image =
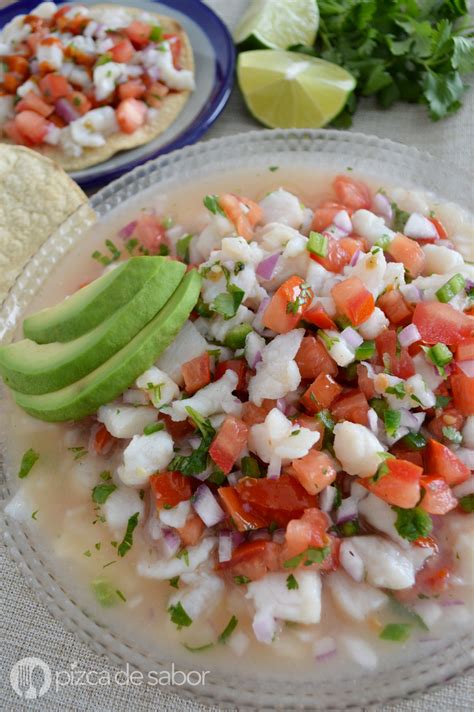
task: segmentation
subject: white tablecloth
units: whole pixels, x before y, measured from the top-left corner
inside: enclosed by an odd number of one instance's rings
[[[163,712],[210,712],[211,708],[185,700],[156,688],[136,687],[66,687],[58,694],[48,694],[33,703],[20,700],[12,690],[9,681],[11,666],[25,656],[38,656],[46,660],[53,670],[68,669],[74,662],[80,670],[101,670],[108,667],[107,661],[94,654],[73,635],[67,632],[32,595],[21,575],[2,549],[0,555],[0,672],[1,676],[0,709],[9,712],[15,710],[40,710],[44,712],[149,712],[154,709]],[[399,105],[388,111],[381,111],[367,104],[357,112],[353,130],[391,138],[427,151],[472,173],[474,146],[474,90],[466,95],[464,108],[451,118],[434,124],[428,119],[424,107]],[[473,677],[461,679],[431,694],[378,709],[387,712],[450,712],[473,709]],[[226,110],[205,138],[212,138],[257,128],[258,124],[246,111],[239,93],[236,88]],[[232,28],[246,7],[248,0],[208,0],[208,4],[213,7]],[[0,7],[9,3],[0,0]]]

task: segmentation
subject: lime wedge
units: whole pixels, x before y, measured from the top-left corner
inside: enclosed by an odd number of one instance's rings
[[[260,48],[285,49],[294,44],[314,45],[319,23],[319,12],[316,0],[253,0],[241,20],[234,34],[235,43],[243,49],[255,49]]]
[[[356,82],[353,76],[344,69],[327,61],[304,54],[284,51],[256,50],[239,54],[237,69],[239,84],[248,108],[255,118],[267,126],[273,128],[317,128],[323,126],[333,119],[343,108],[350,93],[354,89]]]

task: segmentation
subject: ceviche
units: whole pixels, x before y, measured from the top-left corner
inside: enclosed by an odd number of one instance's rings
[[[184,105],[194,86],[192,47],[186,34],[174,19],[130,7],[111,5],[84,6],[79,4],[57,6],[54,2],[43,2],[27,15],[18,15],[0,31],[0,137],[4,141],[33,147],[60,162],[65,168],[73,170],[101,162],[118,151],[146,143],[160,134],[170,125]]]
[[[18,406],[12,405],[14,461],[18,460],[21,487],[7,506],[7,514],[53,534],[55,554],[75,572],[78,568],[102,608],[139,621],[157,638],[167,636],[195,653],[244,656],[256,650],[320,662],[344,658],[371,669],[391,650],[471,625],[474,570],[474,269],[457,248],[472,239],[447,230],[439,214],[399,189],[399,204],[391,192],[346,174],[327,176],[312,200],[284,188],[201,195],[200,208],[182,211],[187,191],[181,187],[164,212],[145,206],[113,232],[105,225],[106,242],[89,257],[82,243],[82,261],[95,281],[73,279],[81,288],[60,304],[29,315],[23,326],[25,338],[0,349],[0,371]],[[78,261],[71,258],[67,275],[73,275]]]

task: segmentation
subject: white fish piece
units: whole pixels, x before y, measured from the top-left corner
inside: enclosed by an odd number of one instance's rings
[[[287,586],[287,573],[270,573],[261,579],[253,582],[248,585],[246,597],[252,601],[255,607],[257,615],[264,613],[278,619],[306,624],[318,623],[321,615],[321,580],[318,572],[300,570],[293,573],[299,588],[290,590]]]
[[[385,225],[384,219],[365,209],[359,209],[352,216],[352,221],[354,232],[368,240],[371,245],[373,245],[382,238],[387,238],[390,242],[395,236],[395,232]]]
[[[474,449],[474,415],[471,415],[466,418],[462,431],[463,445],[464,447]]]
[[[117,473],[124,484],[131,486],[140,486],[146,483],[153,473],[160,470],[164,470],[171,461],[174,455],[172,438],[166,431],[159,431],[148,435],[135,435],[123,453],[123,465],[118,468]]]
[[[169,599],[168,606],[174,606],[180,603],[193,622],[199,618],[205,613],[209,615],[218,604],[222,598],[225,586],[223,581],[219,576],[205,572],[197,574],[185,574],[180,577],[180,581],[188,584],[182,589],[173,594]]]
[[[109,106],[104,106],[90,111],[74,121],[68,126],[72,141],[83,147],[98,147],[105,144],[105,137],[118,131],[118,124],[116,118],[114,109]]]
[[[237,374],[231,370],[227,370],[219,380],[209,384],[200,390],[190,398],[174,401],[171,406],[167,411],[174,421],[184,421],[188,416],[187,407],[191,407],[204,417],[208,417],[217,413],[225,413],[240,416],[242,405],[238,398],[232,394],[237,386],[238,380]]]
[[[26,522],[31,521],[33,506],[28,495],[26,493],[24,487],[20,487],[10,500],[9,500],[4,509],[4,514],[8,517],[20,522]]]
[[[298,228],[302,225],[304,218],[304,206],[302,206],[298,197],[280,187],[266,196],[260,202],[260,206],[263,210],[264,216],[263,220],[264,224],[273,223],[281,223],[293,228]]]
[[[159,518],[161,523],[166,526],[176,528],[180,528],[184,526],[191,511],[191,503],[187,500],[179,503],[170,509],[161,509],[159,512]]]
[[[302,380],[295,359],[303,338],[304,329],[295,329],[287,333],[276,336],[262,351],[262,360],[256,365],[256,374],[249,380],[249,400],[260,406],[264,398],[277,399],[283,397],[290,392],[296,390]]]
[[[147,393],[154,407],[158,409],[166,405],[179,396],[179,388],[173,379],[169,377],[167,373],[154,366],[153,366],[136,379],[136,384],[137,388],[141,389]]]
[[[384,313],[379,307],[375,307],[373,312],[367,320],[358,326],[358,330],[362,337],[367,340],[374,340],[383,330],[389,326],[389,322]]]
[[[349,657],[361,666],[370,670],[374,670],[377,666],[378,659],[375,650],[367,641],[360,637],[347,635],[343,635],[338,638],[344,651],[345,650]]]
[[[175,557],[169,560],[151,560],[143,559],[138,562],[137,567],[137,572],[139,576],[155,579],[164,580],[192,572],[209,560],[211,553],[216,546],[217,540],[214,536],[202,539],[200,543],[193,547],[187,547],[188,555],[187,560],[183,557],[177,558]]]
[[[112,533],[119,538],[123,537],[126,530],[129,518],[138,512],[139,514],[139,521],[143,518],[144,504],[136,490],[126,487],[119,487],[108,496],[102,507],[102,512]]]
[[[367,289],[377,298],[384,288],[383,281],[384,275],[386,270],[387,264],[382,248],[375,248],[370,252],[364,254],[354,267],[346,267],[344,271],[347,276],[354,277],[358,277],[364,284]]]
[[[106,426],[109,433],[114,437],[126,439],[131,438],[136,435],[141,435],[146,425],[156,421],[156,411],[150,407],[142,407],[124,406],[113,404],[101,406],[97,413],[97,419]]]
[[[358,508],[359,514],[363,516],[368,523],[377,530],[386,534],[402,548],[409,549],[409,542],[398,534],[395,525],[397,515],[390,505],[370,492],[367,497],[360,501]]]
[[[192,359],[203,354],[210,347],[205,339],[196,328],[191,321],[186,321],[179,333],[169,347],[164,351],[156,362],[157,368],[167,373],[170,378],[181,387],[184,382],[181,369],[183,364]]]
[[[154,67],[159,70],[160,78],[170,89],[174,89],[180,91],[186,90],[192,92],[195,88],[195,82],[192,70],[183,69],[179,70],[175,68],[171,51],[170,42],[165,41],[160,43],[159,49],[155,49],[151,47],[142,52],[142,60],[145,67]]]
[[[363,582],[357,583],[345,573],[341,571],[335,571],[326,576],[325,582],[329,589],[333,599],[336,604],[341,611],[354,620],[359,621],[366,620],[370,614],[378,610],[388,603],[388,596],[378,589]]]
[[[428,244],[422,247],[426,258],[423,275],[444,274],[455,272],[464,265],[464,261],[462,255],[458,252],[445,246],[441,246],[433,244]]]
[[[335,425],[334,451],[344,470],[350,474],[362,477],[369,477],[374,475],[383,460],[384,447],[373,433],[365,426],[347,421]]]
[[[279,458],[285,463],[305,456],[311,448],[319,439],[319,433],[300,426],[295,430],[293,423],[278,409],[274,408],[268,414],[263,423],[255,424],[250,428],[248,444],[249,450],[256,453],[264,462],[269,463],[275,458]]]
[[[380,537],[371,535],[347,538],[365,564],[365,579],[367,583],[378,588],[386,588],[396,590],[400,590],[411,587],[415,581],[415,567],[404,551],[394,544]]]

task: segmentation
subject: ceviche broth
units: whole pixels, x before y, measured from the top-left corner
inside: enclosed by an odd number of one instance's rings
[[[39,455],[6,510],[24,522],[73,598],[119,636],[158,657],[161,650],[177,659],[250,671],[258,667],[276,675],[291,663],[295,676],[327,676],[330,669],[359,674],[412,658],[473,625],[473,492],[474,410],[468,401],[473,390],[474,339],[470,320],[474,270],[455,248],[472,260],[472,222],[453,207],[413,191],[387,186],[348,170],[335,189],[333,173],[283,165],[224,174],[163,190],[149,189],[105,218],[63,259],[29,307],[28,315],[55,304],[132,255],[170,254],[198,267],[203,281],[197,306],[175,342],[156,362],[157,375],[149,370],[119,398],[78,422],[46,423],[25,414],[8,394],[7,438],[9,466],[16,470],[28,449]],[[445,307],[454,313],[458,331],[443,342],[439,324],[434,340],[424,332]],[[138,425],[116,419],[133,408],[144,420]],[[199,447],[205,449],[202,471],[188,460]],[[201,393],[220,380],[227,385],[206,400]],[[415,315],[431,304],[433,309],[420,321]],[[154,438],[157,450],[141,456]],[[163,486],[162,474],[179,473]]]

